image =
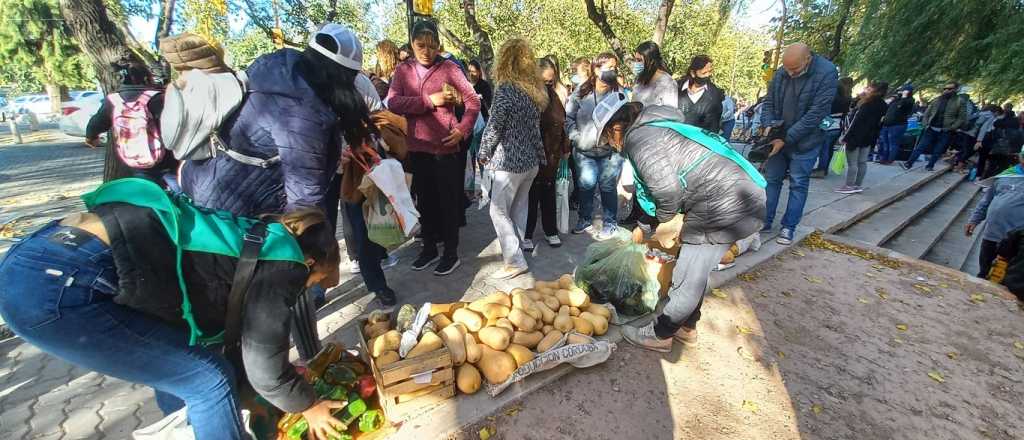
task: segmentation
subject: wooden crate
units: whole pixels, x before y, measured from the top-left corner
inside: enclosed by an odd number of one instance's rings
[[[446,347],[411,358],[401,360],[380,368],[369,354],[368,341],[362,330],[366,322],[361,320],[358,325],[360,341],[364,348],[363,353],[374,375],[381,404],[387,418],[391,422],[400,422],[418,415],[455,395],[455,377],[451,354]],[[418,379],[411,376],[423,374],[430,371],[429,381],[422,376]]]

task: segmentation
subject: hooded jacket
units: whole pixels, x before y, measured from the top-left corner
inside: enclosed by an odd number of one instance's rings
[[[422,152],[438,155],[452,154],[459,151],[460,145],[444,146],[442,140],[450,134],[452,128],[456,128],[464,135],[464,139],[471,137],[476,119],[480,111],[480,99],[460,68],[455,62],[440,58],[431,65],[423,77],[419,78],[417,60],[413,57],[398,65],[391,81],[386,103],[389,110],[406,118],[408,152]],[[463,98],[465,111],[459,120],[453,106],[435,107],[428,96],[442,91],[444,84],[454,87]]]
[[[186,162],[181,171],[181,187],[197,205],[231,212],[236,215],[245,216],[284,212],[300,207],[322,207],[330,180],[336,171],[340,154],[335,114],[299,74],[296,67],[303,55],[294,49],[283,49],[260,57],[247,70],[249,91],[242,106],[219,130],[219,135],[232,150],[248,156],[267,159],[280,155],[280,163],[265,168],[241,163],[221,154],[208,160]]]
[[[670,129],[644,125],[653,122],[666,120],[683,121],[684,116],[676,107],[654,106],[644,109],[626,134],[623,152],[631,162],[637,175],[645,185],[656,207],[656,216],[660,222],[670,221],[678,212],[686,215],[681,240],[688,244],[731,244],[760,230],[766,213],[766,193],[736,163],[715,153],[685,174],[685,188],[679,176],[710,149]]]

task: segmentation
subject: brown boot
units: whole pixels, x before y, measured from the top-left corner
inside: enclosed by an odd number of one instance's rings
[[[687,346],[695,346],[697,342],[697,329],[683,326],[674,334],[674,339],[679,342]]]

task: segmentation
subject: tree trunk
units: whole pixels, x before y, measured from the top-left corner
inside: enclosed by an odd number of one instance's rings
[[[723,28],[730,18],[733,6],[733,0],[720,0],[719,7],[719,11],[718,19],[712,33],[711,46],[715,46]]]
[[[782,10],[782,15],[776,39],[777,39],[774,60],[772,70],[776,70],[781,62],[781,54],[784,38],[784,33],[788,15],[787,0],[781,0]]]
[[[599,10],[596,6],[593,0],[585,0],[585,3],[589,19],[597,26],[613,51],[620,60],[624,60],[626,52],[621,41],[617,36],[607,20],[607,16],[603,7]]]
[[[439,31],[442,37],[447,40],[457,48],[463,55],[471,58],[476,57],[475,51],[470,47],[460,38],[443,25],[438,25]]]
[[[173,24],[174,12],[176,4],[176,0],[161,0],[161,8],[154,40],[154,46],[159,46],[159,41],[164,38],[170,36],[171,31]]]
[[[476,9],[475,0],[464,0],[462,4],[464,11],[465,19],[467,26],[472,33],[474,40],[479,48],[478,53],[478,58],[485,72],[490,72],[494,59],[494,52],[491,40],[488,33],[480,26],[476,17]]]
[[[669,23],[669,19],[675,2],[674,0],[662,0],[658,10],[658,17],[656,22],[652,40],[655,43],[660,47],[662,46],[667,27]]]
[[[62,86],[55,84],[45,84],[44,86],[46,93],[50,100],[51,107],[50,108],[51,113],[60,114],[64,96],[61,92]]]
[[[111,93],[117,90],[121,80],[117,74],[117,62],[126,56],[131,57],[132,52],[119,28],[108,16],[102,0],[60,0],[60,9],[65,23],[87,57],[92,63],[104,93]],[[118,159],[108,138],[107,154],[104,165],[104,182],[131,175],[131,170]]]
[[[840,16],[834,33],[828,58],[833,61],[837,59],[841,52],[843,35],[850,16],[853,4],[853,0],[844,0],[840,7]]]

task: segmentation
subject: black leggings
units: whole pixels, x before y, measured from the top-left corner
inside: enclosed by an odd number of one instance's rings
[[[558,234],[556,219],[556,206],[554,181],[550,181],[537,177],[532,183],[529,193],[529,205],[526,229],[524,233],[524,239],[532,239],[533,233],[536,226],[538,215],[540,216],[545,236],[554,236]]]
[[[414,188],[417,200],[417,206],[421,214],[420,220],[424,247],[424,251],[429,252],[436,250],[436,245],[440,242],[444,244],[446,256],[457,256],[459,240],[459,228],[465,217],[464,170],[464,161],[459,153],[441,155],[419,152],[410,152],[407,160],[413,174]]]
[[[979,272],[977,276],[978,278],[987,279],[990,270],[997,255],[998,242],[983,239],[980,246],[979,263]]]

